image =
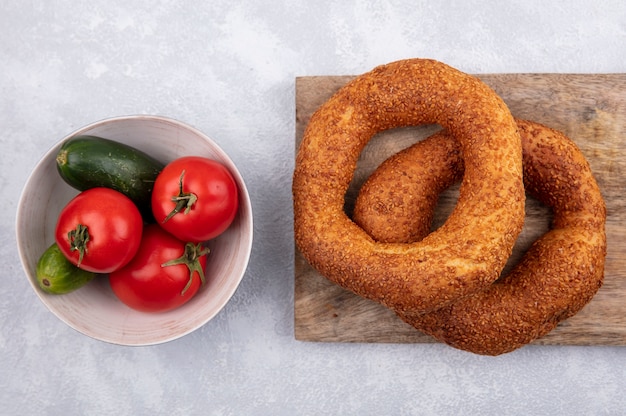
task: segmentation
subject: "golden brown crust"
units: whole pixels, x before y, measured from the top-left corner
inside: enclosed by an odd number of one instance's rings
[[[485,290],[471,295],[437,311],[424,315],[399,312],[400,317],[417,328],[454,347],[480,354],[495,355],[509,352],[546,334],[560,322],[576,313],[589,302],[602,284],[606,251],[605,223],[606,217],[605,205],[599,189],[586,160],[574,143],[561,133],[536,123],[518,120],[523,150],[524,182],[528,192],[554,210],[552,229],[534,243],[511,273],[496,282]],[[426,217],[434,207],[420,197],[424,191],[420,181],[430,182],[429,174],[419,167],[426,162],[435,163],[451,175],[457,172],[449,167],[462,165],[458,152],[440,153],[441,144],[455,149],[453,135],[443,132],[423,141],[382,164],[364,185],[355,205],[355,213],[362,225],[381,241],[392,239],[396,241],[406,238],[406,233],[396,233],[398,226],[422,230],[411,236],[418,240],[426,235],[419,215]],[[361,215],[361,211],[368,212],[370,205],[379,205],[390,196],[388,183],[391,179],[396,187],[401,186],[412,199],[393,196],[395,205],[403,205],[404,211],[396,210],[393,217],[380,210],[376,218]],[[431,154],[438,154],[441,159],[434,161]],[[415,170],[426,176],[415,176]],[[411,177],[405,176],[405,172],[412,172]]]
[[[481,81],[439,62],[429,60],[411,59],[381,66],[355,79],[339,91],[312,116],[298,150],[293,180],[295,241],[309,263],[328,279],[360,295],[407,314],[418,314],[437,309],[457,299],[481,289],[495,281],[511,253],[514,242],[522,228],[524,209],[520,140],[515,122],[503,101]],[[348,218],[343,209],[345,194],[353,175],[360,152],[375,133],[390,127],[436,123],[452,131],[460,142],[466,166],[458,205],[443,226],[420,242],[408,244],[378,243]]]

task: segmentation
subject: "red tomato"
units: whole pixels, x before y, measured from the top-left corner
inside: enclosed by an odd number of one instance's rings
[[[142,235],[143,223],[141,215],[138,209],[130,199],[121,193],[108,188],[93,188],[80,193],[65,206],[58,217],[55,233],[55,239],[60,249],[70,262],[85,270],[97,273],[109,273],[127,264],[133,257],[138,250]]]
[[[227,229],[234,219],[238,209],[238,190],[236,182],[226,167],[217,161],[200,157],[189,156],[177,159],[167,165],[158,176],[155,182],[152,193],[152,209],[155,219],[166,230],[183,241],[198,242],[206,241],[216,237]]]
[[[109,279],[112,290],[123,303],[134,309],[146,312],[163,312],[179,307],[191,299],[197,292],[204,281],[204,269],[206,265],[208,249],[199,244],[182,242],[154,223],[145,227],[141,244],[138,252],[131,262],[124,267],[110,274]]]

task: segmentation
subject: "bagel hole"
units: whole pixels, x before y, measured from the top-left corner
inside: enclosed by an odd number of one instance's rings
[[[550,230],[553,217],[553,213],[551,209],[529,194],[526,194],[525,209],[525,217],[522,230],[517,239],[513,248],[512,254],[509,258],[501,274],[501,277],[506,275],[518,264],[522,257],[534,242]]]
[[[431,232],[435,231],[445,223],[456,206],[459,199],[461,182],[459,181],[451,186],[440,194],[435,210],[431,227]]]
[[[368,142],[359,156],[353,178],[345,195],[344,208],[345,212],[351,219],[356,199],[363,184],[382,162],[396,153],[424,139],[442,129],[441,125],[433,124],[431,125],[415,126],[396,128],[383,131],[375,134],[369,142]]]

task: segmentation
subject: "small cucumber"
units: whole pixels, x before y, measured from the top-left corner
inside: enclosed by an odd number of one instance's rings
[[[36,269],[37,282],[40,288],[44,291],[51,294],[63,294],[71,292],[78,289],[86,284],[95,277],[95,273],[89,272],[74,266],[62,253],[55,242],[43,253],[38,262]]]
[[[113,189],[126,195],[137,205],[145,220],[152,221],[152,216],[150,203],[152,189],[157,176],[163,168],[164,164],[143,152],[128,145],[112,140],[94,136],[81,135],[71,138],[63,144],[56,157],[57,169],[63,179],[71,186],[81,191],[96,187],[105,187]]]

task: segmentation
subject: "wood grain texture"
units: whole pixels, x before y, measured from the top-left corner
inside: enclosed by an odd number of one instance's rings
[[[514,116],[535,121],[564,132],[577,144],[588,159],[607,204],[607,254],[604,285],[592,301],[577,315],[565,321],[535,344],[570,345],[626,345],[626,199],[622,196],[626,187],[626,74],[489,74],[478,76],[504,99]],[[359,297],[328,281],[309,266],[296,247],[295,256],[295,338],[302,341],[427,343],[435,341],[397,318],[393,312],[378,304]],[[362,153],[351,185],[346,197],[346,211],[350,214],[359,188],[379,163],[391,155],[436,131],[438,126],[397,129],[381,133],[374,137]],[[296,149],[312,113],[353,76],[316,76],[296,78]],[[531,243],[548,229],[551,215],[549,210],[529,197],[526,206],[526,222],[505,272],[517,261]],[[441,195],[433,227],[440,225],[451,211],[458,196],[458,185]]]

